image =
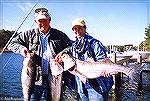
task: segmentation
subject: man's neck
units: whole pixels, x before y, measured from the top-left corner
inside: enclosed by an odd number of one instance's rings
[[[49,32],[51,28],[50,26],[49,29],[46,31],[41,31],[43,34],[45,38],[46,36]]]

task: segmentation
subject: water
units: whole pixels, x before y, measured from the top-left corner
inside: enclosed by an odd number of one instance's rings
[[[19,55],[12,53],[3,53],[0,57],[0,96],[5,97],[22,97],[21,79],[22,62],[23,58],[21,55]]]
[[[6,101],[23,100],[22,97],[21,79],[21,74],[23,57],[20,55],[12,53],[2,53],[4,54],[0,55],[0,100],[3,101],[8,100]],[[150,70],[150,65],[149,63],[143,63],[142,65],[138,67],[131,77],[130,80],[128,76],[123,75],[121,82],[121,87],[117,90],[112,90],[110,93],[109,100],[112,101],[150,101],[150,71],[148,73],[147,71],[143,72],[142,73],[142,88],[140,91],[139,87],[140,82],[141,84],[140,75],[141,70]]]

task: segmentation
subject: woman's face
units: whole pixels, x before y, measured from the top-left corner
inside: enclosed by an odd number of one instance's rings
[[[86,32],[86,28],[83,26],[82,26],[77,25],[72,28],[72,29],[74,32],[77,38],[81,38]]]

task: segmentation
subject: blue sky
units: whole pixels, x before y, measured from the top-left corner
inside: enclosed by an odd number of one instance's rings
[[[71,23],[74,18],[79,17],[85,19],[87,26],[87,32],[91,35],[99,40],[105,45],[110,45],[108,44],[117,45],[121,45],[130,44],[137,45],[143,41],[145,36],[144,31],[145,33],[145,29],[148,25],[150,18],[150,0],[96,0],[78,0],[74,1],[68,0],[42,0],[37,3],[37,6],[33,9],[40,7],[44,7],[48,8],[49,11],[52,18],[51,25],[51,26],[60,30],[66,33],[70,38],[70,39],[74,40],[74,34],[72,30],[71,29]],[[20,1],[18,0],[2,0],[0,3],[0,28],[3,29],[1,28],[8,30],[16,30],[19,26],[29,11],[33,6],[35,4],[35,0]],[[28,29],[37,27],[35,23],[33,26],[34,18],[34,11],[32,11],[32,12],[28,17],[19,30],[19,31],[23,31],[28,30]]]

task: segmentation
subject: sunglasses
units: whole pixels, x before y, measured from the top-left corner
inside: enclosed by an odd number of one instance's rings
[[[45,8],[38,8],[35,10],[35,13],[43,12],[42,13],[44,12],[47,13],[49,11]]]
[[[79,30],[87,27],[84,26],[75,26],[71,29],[74,30],[72,31]]]

